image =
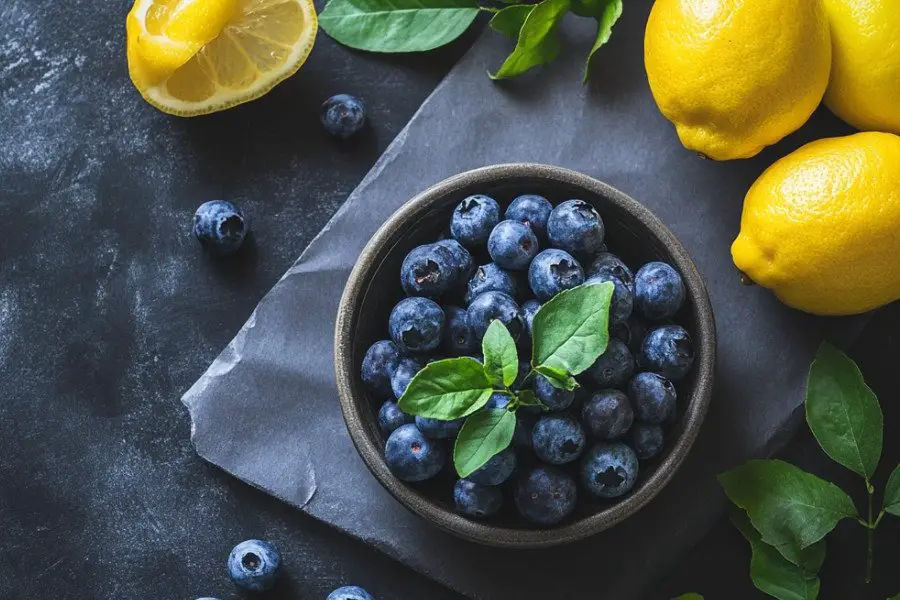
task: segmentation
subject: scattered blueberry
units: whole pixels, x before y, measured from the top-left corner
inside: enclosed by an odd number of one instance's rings
[[[497,487],[478,484],[467,479],[460,479],[455,483],[453,494],[454,502],[457,512],[467,516],[476,518],[492,516],[499,511],[503,503],[503,491]]]
[[[626,344],[618,339],[611,337],[606,350],[586,372],[586,373],[600,389],[618,387],[626,383],[634,371],[634,357]]]
[[[614,286],[614,291],[610,302],[609,321],[610,327],[614,327],[626,322],[632,313],[633,307],[633,292],[631,288],[619,279],[608,272],[601,270],[601,272],[586,280],[586,283],[598,283],[611,282]]]
[[[320,120],[328,133],[340,139],[347,139],[362,129],[366,122],[365,108],[362,102],[356,97],[345,94],[340,94],[331,97],[322,104]]]
[[[393,431],[388,438],[385,448],[385,458],[389,468],[396,476],[405,481],[414,482],[427,480],[437,475],[444,466],[446,455],[443,445],[429,440],[414,424],[405,424]]]
[[[666,325],[649,331],[643,341],[638,362],[640,368],[657,373],[673,381],[678,381],[690,370],[694,359],[693,343],[689,334],[683,327],[676,325]]]
[[[602,440],[613,440],[624,436],[632,426],[634,419],[634,413],[628,397],[619,390],[602,390],[592,395],[582,408],[582,422],[586,430],[595,437]]]
[[[419,297],[410,297],[400,301],[393,309],[389,318],[389,327],[392,339],[400,347],[411,352],[426,352],[436,349],[442,340],[445,317],[443,311],[437,303],[430,299]]]
[[[681,307],[685,298],[685,288],[681,277],[674,268],[664,262],[651,262],[640,268],[635,277],[635,307],[647,318],[653,320],[662,320],[672,318]]]
[[[667,379],[655,373],[645,372],[634,376],[628,386],[628,394],[633,404],[634,410],[638,419],[645,422],[655,424],[663,423],[675,413],[677,395],[674,385]]]
[[[598,253],[604,241],[605,231],[603,221],[593,206],[581,200],[567,200],[554,208],[548,218],[547,231],[551,246],[562,249],[577,257],[586,258],[592,257]]]
[[[541,252],[535,257],[529,268],[528,275],[529,285],[533,293],[541,302],[545,302],[560,292],[564,290],[573,288],[584,283],[584,274],[578,261],[566,251],[557,249],[549,249]]]
[[[664,445],[664,434],[661,425],[642,423],[636,423],[631,432],[631,438],[632,446],[638,458],[642,460],[646,460],[657,456],[661,451]]]
[[[556,524],[563,520],[574,510],[577,499],[577,491],[575,482],[563,472],[555,468],[542,465],[535,468],[521,478],[517,486],[515,497],[516,504],[520,514],[528,520],[534,523],[547,526]]]
[[[493,228],[500,222],[500,207],[494,199],[484,195],[476,195],[465,198],[455,209],[451,219],[450,229],[452,237],[464,246],[470,249],[484,247]]]
[[[538,399],[552,411],[563,411],[570,407],[575,397],[575,392],[556,388],[543,376],[537,375],[534,380],[534,389]]]
[[[388,398],[392,396],[391,378],[402,357],[400,350],[392,341],[382,340],[374,343],[367,351],[362,362],[361,375],[363,381],[367,388],[379,398]]]
[[[513,200],[505,213],[505,218],[509,220],[514,220],[524,223],[530,227],[536,235],[538,240],[542,241],[546,239],[546,228],[548,219],[553,208],[551,203],[544,197],[537,195],[522,195]]]
[[[401,410],[396,402],[390,400],[384,402],[378,413],[378,425],[383,435],[387,436],[402,425],[414,422],[414,418]]]
[[[410,382],[413,378],[424,366],[418,359],[408,357],[400,360],[391,378],[391,386],[394,397],[399,400],[405,391]]]
[[[515,470],[517,462],[515,453],[513,449],[508,447],[493,456],[481,467],[469,475],[468,479],[477,484],[488,486],[492,486],[499,485],[507,481]]]
[[[517,283],[511,274],[494,263],[490,263],[485,265],[478,267],[468,282],[465,300],[468,305],[477,297],[485,292],[492,291],[502,292],[513,298],[517,297],[519,292]]]
[[[491,291],[481,294],[472,301],[467,310],[469,324],[476,339],[480,342],[492,321],[499,320],[504,324],[514,339],[518,338],[524,328],[519,315],[519,306],[512,297],[504,293]]]
[[[445,320],[444,334],[442,342],[442,349],[453,356],[467,355],[480,349],[478,342],[468,323],[467,311],[457,306],[444,306]]]
[[[457,258],[447,247],[436,244],[423,245],[415,248],[405,257],[401,267],[401,285],[408,296],[424,296],[436,298],[448,292],[458,281],[460,274],[460,269],[456,262]]]
[[[326,600],[374,600],[374,597],[370,595],[367,591],[360,587],[356,586],[342,586],[329,594]]]
[[[617,256],[605,251],[599,253],[585,270],[586,277],[591,277],[603,273],[611,275],[619,279],[628,286],[632,286],[634,281],[634,275],[628,266]]]
[[[636,482],[638,473],[638,459],[634,451],[628,446],[622,443],[599,444],[588,450],[581,463],[581,480],[586,490],[591,494],[599,498],[610,499],[620,497],[630,491]]]
[[[230,577],[237,587],[250,591],[263,591],[270,590],[275,584],[281,567],[281,555],[278,549],[271,543],[261,540],[250,539],[237,544],[230,553],[227,563]]]
[[[212,200],[204,203],[199,206],[194,216],[193,233],[203,248],[215,254],[222,255],[228,255],[237,251],[244,241],[248,227],[241,210],[230,202],[222,200]]]
[[[429,418],[420,416],[415,416],[415,423],[419,430],[426,436],[432,439],[450,439],[455,438],[462,426],[465,420],[464,418],[448,421]]]
[[[533,429],[532,438],[535,452],[540,459],[549,464],[560,465],[574,461],[580,456],[584,448],[585,442],[584,430],[575,418],[566,414],[549,414],[539,418]]]
[[[513,270],[526,270],[539,249],[537,238],[529,226],[518,221],[506,220],[500,222],[492,231],[488,240],[488,251],[494,263],[503,268]]]

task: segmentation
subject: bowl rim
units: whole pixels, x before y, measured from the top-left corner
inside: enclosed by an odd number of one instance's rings
[[[384,488],[409,510],[449,533],[480,544],[510,548],[539,548],[555,546],[592,536],[611,527],[637,512],[653,499],[672,478],[685,459],[698,434],[711,400],[716,352],[716,334],[713,313],[704,281],[688,252],[672,232],[648,208],[621,191],[597,179],[565,168],[535,163],[512,163],[482,167],[457,174],[435,184],[406,202],[385,221],[364,247],[350,275],[339,303],[335,327],[334,350],[335,375],[343,417],[352,441],[367,467]],[[584,189],[593,195],[606,197],[635,218],[662,243],[683,276],[699,331],[691,332],[695,345],[695,387],[683,417],[681,434],[649,477],[624,499],[593,514],[556,527],[521,529],[472,520],[457,514],[415,490],[391,473],[384,459],[382,450],[366,432],[363,410],[369,410],[367,396],[362,402],[355,397],[353,386],[355,367],[351,358],[357,311],[369,285],[366,273],[377,265],[378,256],[399,226],[403,226],[416,214],[426,212],[443,202],[446,197],[474,185],[491,185],[503,180],[525,178]]]

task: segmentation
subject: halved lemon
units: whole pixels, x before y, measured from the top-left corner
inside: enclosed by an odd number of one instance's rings
[[[128,68],[131,79],[145,100],[166,113],[182,116],[195,116],[223,110],[260,97],[300,68],[311,51],[318,28],[316,12],[312,0],[136,0],[126,20]]]

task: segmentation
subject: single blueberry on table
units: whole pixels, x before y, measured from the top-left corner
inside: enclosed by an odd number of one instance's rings
[[[645,372],[634,376],[628,385],[628,395],[631,400],[637,418],[643,422],[655,424],[663,423],[675,413],[677,396],[675,387],[669,380],[655,373]]]
[[[631,288],[619,279],[607,272],[602,271],[598,274],[587,279],[585,283],[599,283],[610,282],[614,284],[614,289],[610,303],[609,316],[609,327],[615,327],[626,322],[632,314],[633,308],[633,292]]]
[[[237,544],[230,553],[227,563],[229,574],[235,585],[243,589],[256,592],[269,590],[275,585],[281,566],[281,555],[278,549],[271,543],[262,540],[250,539]]]
[[[244,241],[248,228],[247,224],[240,209],[230,202],[222,200],[213,200],[201,204],[195,212],[193,224],[193,233],[203,248],[214,254],[222,256],[232,254],[238,250]]]
[[[444,335],[441,348],[452,356],[468,355],[479,350],[480,346],[468,323],[467,311],[457,306],[444,306],[445,322]]]
[[[678,381],[687,374],[693,364],[694,356],[693,344],[690,335],[683,327],[676,325],[666,325],[649,331],[643,340],[638,361],[638,367],[645,370],[655,372],[672,381]]]
[[[393,309],[389,318],[389,328],[392,339],[400,348],[412,352],[426,352],[434,350],[440,345],[443,335],[445,316],[440,306],[432,300],[421,297],[410,297],[400,301]]]
[[[574,461],[580,456],[584,448],[585,442],[584,430],[575,418],[567,414],[550,414],[540,417],[534,427],[532,434],[532,441],[535,452],[540,459],[549,464],[560,465]]]
[[[631,351],[626,344],[618,339],[611,337],[605,351],[586,372],[593,382],[601,389],[618,387],[624,385],[634,373],[634,359]]]
[[[504,293],[491,291],[483,293],[474,299],[467,309],[468,321],[476,339],[480,342],[483,338],[490,324],[495,320],[500,320],[506,327],[514,340],[518,338],[524,328],[519,315],[519,306],[512,297]]]
[[[408,357],[400,360],[391,378],[391,386],[394,397],[399,400],[405,391],[413,377],[424,367],[423,363],[415,358]]]
[[[519,293],[518,285],[510,272],[503,269],[494,263],[488,263],[488,264],[478,267],[467,284],[467,290],[465,298],[467,306],[478,296],[486,292],[493,291],[502,292],[515,299]]]
[[[488,517],[497,513],[503,505],[503,492],[499,487],[482,485],[466,479],[459,479],[454,486],[453,495],[456,511],[466,516],[475,518]]]
[[[506,482],[515,470],[517,464],[515,451],[508,447],[490,458],[487,463],[469,475],[468,479],[477,484],[488,486],[495,486]]]
[[[378,425],[383,435],[388,436],[396,429],[405,424],[414,423],[414,417],[402,411],[396,402],[388,400],[381,407],[378,414]]]
[[[320,118],[323,125],[328,133],[340,139],[347,139],[359,131],[364,127],[366,119],[365,108],[362,102],[356,97],[346,94],[340,94],[331,97],[322,104]]]
[[[626,344],[631,352],[635,353],[639,352],[646,334],[651,328],[641,317],[633,313],[631,317],[626,322],[618,324],[610,329],[610,336],[620,340]]]
[[[484,247],[492,230],[500,222],[500,209],[498,204],[493,198],[483,195],[474,195],[466,198],[456,207],[451,219],[450,230],[452,237],[465,247],[471,250],[480,249]]]
[[[605,232],[603,221],[593,206],[581,200],[574,199],[565,201],[553,209],[548,219],[547,228],[548,236],[551,246],[564,250],[579,258],[590,258],[597,254],[604,242]]]
[[[539,241],[546,240],[546,228],[548,219],[553,208],[552,204],[544,197],[537,195],[520,195],[510,204],[505,213],[505,219],[522,222],[531,228]]]
[[[605,499],[611,499],[621,497],[632,489],[637,480],[639,466],[636,454],[630,447],[622,443],[615,443],[607,444],[601,443],[588,450],[582,460],[580,468],[581,479],[583,486],[591,495]]]
[[[587,431],[596,438],[603,440],[612,440],[620,438],[628,432],[634,422],[634,412],[627,396],[619,390],[603,390],[593,394],[582,407],[582,423]]]
[[[361,587],[357,586],[342,586],[329,594],[326,600],[374,600],[374,597]]]
[[[444,294],[457,284],[460,275],[455,256],[446,247],[435,244],[427,244],[415,248],[407,254],[401,266],[401,284],[406,294],[412,296],[423,296],[436,298]]]
[[[364,383],[369,390],[380,399],[392,397],[391,378],[399,363],[402,358],[402,353],[395,343],[388,340],[382,340],[374,343],[367,351],[363,359],[361,371],[361,376]]]
[[[534,257],[538,253],[539,247],[536,235],[527,225],[518,221],[506,220],[500,222],[492,231],[488,240],[488,251],[494,263],[503,268],[513,270],[526,270]]]
[[[405,424],[393,431],[388,438],[385,448],[385,459],[391,471],[399,478],[408,482],[415,482],[427,480],[437,475],[443,467],[446,459],[446,454],[444,446],[429,439],[414,424]]]
[[[415,423],[419,430],[427,437],[433,439],[452,439],[456,437],[462,427],[465,419],[463,418],[447,421],[419,416],[415,416]]]
[[[534,390],[539,400],[551,411],[562,411],[568,409],[571,405],[575,396],[574,390],[570,391],[556,388],[542,375],[536,375],[534,381]]]
[[[529,286],[539,301],[545,302],[564,290],[573,288],[584,283],[584,275],[581,266],[575,258],[566,251],[557,249],[549,249],[541,252],[536,256],[529,267],[528,276]]]
[[[575,482],[565,473],[555,468],[542,465],[532,470],[519,480],[515,494],[515,502],[520,513],[524,518],[533,523],[546,526],[557,524],[571,514],[575,507],[577,499],[577,488]]]
[[[603,251],[598,254],[585,270],[586,277],[591,277],[603,273],[609,274],[619,279],[629,287],[633,285],[634,279],[634,275],[628,266],[617,256],[611,253]]]
[[[642,460],[646,460],[657,456],[663,448],[664,444],[664,434],[661,425],[642,423],[638,422],[633,428],[631,434],[631,443],[637,457]]]
[[[685,299],[685,290],[681,275],[671,266],[662,262],[651,262],[640,268],[635,277],[635,307],[645,317],[652,320],[662,320],[672,318],[681,307]]]

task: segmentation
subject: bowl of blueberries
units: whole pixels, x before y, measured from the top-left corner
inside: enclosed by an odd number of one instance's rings
[[[609,185],[570,170],[539,164],[509,164],[482,168],[456,175],[419,194],[396,211],[366,245],[347,283],[339,307],[335,335],[335,370],[342,412],[353,443],[375,478],[404,506],[440,528],[468,540],[499,547],[530,548],[554,546],[594,535],[635,514],[669,482],[690,450],[705,417],[711,397],[716,349],[714,317],[702,277],[680,241],[645,206]],[[570,374],[550,364],[577,366]],[[552,357],[541,365],[540,353]]]

